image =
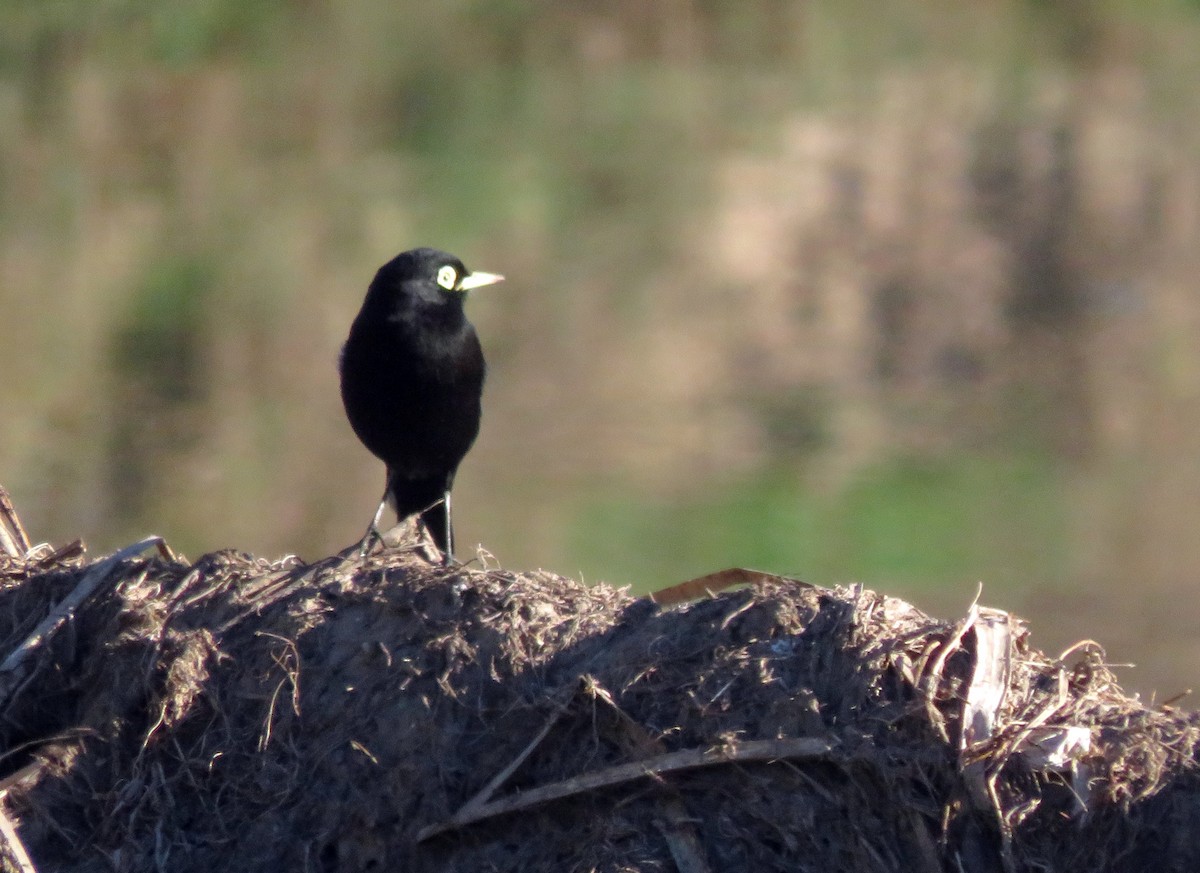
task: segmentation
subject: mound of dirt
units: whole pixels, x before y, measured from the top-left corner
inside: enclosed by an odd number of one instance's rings
[[[671,606],[549,574],[435,566],[414,549],[333,556],[312,564],[219,551],[190,564],[165,554],[87,561],[79,549],[0,555],[0,793],[7,869],[82,871],[683,871],[1200,870],[1200,797],[1195,760],[1200,721],[1195,714],[1151,709],[1121,694],[1096,645],[1081,645],[1061,660],[1030,649],[1022,624],[1003,613],[977,608],[962,622],[941,622],[900,601],[859,588],[829,590],[755,573],[712,578],[753,582],[746,587]]]

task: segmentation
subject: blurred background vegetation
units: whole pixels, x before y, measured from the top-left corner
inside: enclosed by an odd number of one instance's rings
[[[223,547],[315,558],[354,541],[374,508],[383,474],[345,424],[336,386],[336,354],[375,268],[402,248],[434,244],[510,281],[469,301],[491,365],[482,436],[460,472],[455,504],[462,553],[479,542],[509,568],[538,567],[646,590],[737,563],[831,585],[855,580],[954,617],[976,596],[1031,618],[1036,644],[1053,652],[1084,636],[1102,641],[1132,687],[1164,697],[1189,688],[1200,662],[1200,96],[1200,2],[1180,0],[993,0],[880,3],[875,0],[616,0],[259,2],[236,0],[0,0],[0,473],[35,537],[108,549],[153,531],[191,555]]]

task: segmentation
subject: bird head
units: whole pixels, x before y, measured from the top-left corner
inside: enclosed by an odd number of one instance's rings
[[[397,296],[423,301],[427,304],[452,304],[460,306],[465,294],[470,290],[503,281],[504,277],[498,274],[469,271],[459,258],[442,251],[430,248],[417,248],[402,253],[380,268],[372,285],[371,292],[394,302]]]

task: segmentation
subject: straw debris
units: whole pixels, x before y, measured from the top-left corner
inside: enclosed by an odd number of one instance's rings
[[[904,602],[857,587],[826,589],[746,570],[723,571],[651,599],[554,575],[433,565],[418,548],[387,548],[361,560],[353,550],[309,564],[222,551],[188,563],[153,537],[105,559],[90,560],[83,549],[34,548],[0,500],[0,744],[0,833],[4,869],[31,871],[614,871],[1053,871],[1200,870],[1200,799],[1195,762],[1200,723],[1194,713],[1146,706],[1122,693],[1097,644],[1084,643],[1053,659],[1030,647],[1026,626],[1009,614],[976,606],[959,622],[938,621]]]

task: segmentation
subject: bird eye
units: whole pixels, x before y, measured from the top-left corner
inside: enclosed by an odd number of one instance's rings
[[[439,285],[447,290],[453,290],[458,279],[456,270],[451,266],[447,265],[440,268],[437,274],[436,280]]]

